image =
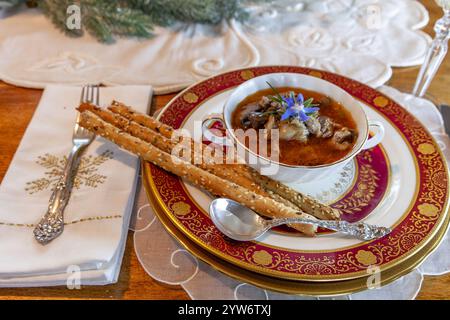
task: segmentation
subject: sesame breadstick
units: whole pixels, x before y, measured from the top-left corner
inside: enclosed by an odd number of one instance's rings
[[[154,118],[145,114],[138,112],[127,106],[114,100],[108,108],[108,109],[115,113],[119,114],[124,117],[128,119],[136,122],[157,132],[170,139],[174,131],[172,127],[162,123]]]
[[[119,146],[162,168],[167,171],[179,176],[200,187],[218,196],[229,198],[246,206],[264,216],[273,218],[302,217],[310,219],[314,217],[302,212],[299,212],[276,201],[269,197],[262,196],[227,180],[221,178],[191,164],[179,158],[175,159],[173,156],[150,144],[125,132],[109,123],[103,120],[92,112],[86,110],[81,113],[79,125],[115,143]],[[296,224],[291,226],[309,236],[314,236],[317,229],[315,226],[306,224]]]

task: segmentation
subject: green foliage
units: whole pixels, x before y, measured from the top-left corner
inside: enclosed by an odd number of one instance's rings
[[[131,0],[130,3],[134,8],[138,8],[150,16],[155,23],[161,25],[169,25],[177,21],[190,23],[194,22],[198,23],[215,24],[219,23],[224,19],[237,18],[241,18],[244,13],[240,5],[240,1],[236,0]]]
[[[242,20],[246,18],[246,13],[242,6],[247,0],[76,0],[35,0],[31,1],[21,0],[0,0],[0,6],[3,1],[11,6],[26,2],[41,8],[44,14],[49,17],[56,27],[71,36],[81,36],[86,30],[101,42],[110,43],[114,42],[117,36],[127,36],[143,38],[151,37],[154,26],[170,26],[177,22],[192,23],[217,24],[226,19],[235,19]],[[67,7],[75,3],[81,7],[81,30],[70,30],[66,27],[67,13]],[[253,2],[269,0],[253,0]]]
[[[131,7],[127,1],[101,0],[82,0],[78,1],[62,0],[39,0],[38,5],[57,27],[72,36],[82,36],[85,30],[102,42],[109,43],[114,42],[114,36],[130,36],[146,38],[150,36],[154,24],[150,17],[140,10]],[[67,13],[67,7],[73,4],[80,5],[81,15],[81,29],[70,30],[66,27]]]

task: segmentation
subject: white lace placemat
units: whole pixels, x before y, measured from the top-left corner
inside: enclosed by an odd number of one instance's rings
[[[277,0],[266,6],[259,5],[249,8],[251,18],[243,24],[233,21],[225,22],[218,26],[194,25],[180,25],[170,28],[159,28],[155,30],[156,36],[149,40],[121,39],[114,45],[101,44],[89,36],[74,39],[64,35],[54,27],[48,19],[33,9],[25,9],[16,14],[0,19],[0,79],[16,85],[39,88],[52,83],[66,84],[103,83],[108,85],[125,84],[152,84],[157,94],[175,91],[208,76],[233,69],[259,65],[280,64],[297,65],[323,69],[345,75],[375,87],[382,85],[390,78],[393,66],[408,66],[420,64],[423,60],[430,38],[419,29],[428,24],[428,12],[418,1],[408,0]]]
[[[135,206],[135,212],[131,228],[135,231],[134,238],[134,245],[137,256],[143,267],[150,276],[159,281],[172,285],[181,285],[192,299],[307,299],[307,297],[301,297],[276,293],[261,289],[235,280],[221,273],[194,257],[181,247],[166,231],[154,214],[147,200],[145,192],[141,187]],[[414,299],[420,290],[424,275],[439,275],[450,271],[450,238],[448,233],[442,243],[421,265],[411,273],[384,287],[341,297],[347,299]],[[385,86],[379,89],[395,100],[422,121],[438,142],[447,160],[450,161],[450,138],[444,133],[442,117],[433,104],[427,100],[416,98],[411,95],[402,93],[393,88]]]

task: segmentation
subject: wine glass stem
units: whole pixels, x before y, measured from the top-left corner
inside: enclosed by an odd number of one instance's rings
[[[450,9],[444,9],[444,16],[436,22],[434,28],[436,35],[432,42],[423,64],[419,72],[413,91],[413,95],[420,97],[424,96],[429,86],[445,56],[448,50],[448,43],[450,32]]]

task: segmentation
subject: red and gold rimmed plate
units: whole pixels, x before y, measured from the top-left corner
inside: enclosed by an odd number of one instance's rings
[[[157,203],[156,199],[154,199],[147,179],[144,182],[150,202],[152,203],[155,213],[166,230],[187,250],[196,257],[213,267],[224,274],[243,282],[257,286],[264,289],[287,294],[306,295],[311,296],[328,297],[337,296],[354,293],[368,289],[368,283],[373,286],[374,282],[368,277],[362,277],[348,280],[332,282],[308,282],[288,280],[267,276],[238,267],[221,259],[198,246],[173,224],[163,209]],[[377,285],[381,286],[386,285],[407,274],[420,264],[436,247],[442,240],[446,233],[446,228],[440,228],[436,235],[421,249],[416,254],[395,266],[380,273],[378,278],[380,281]],[[449,215],[447,215],[443,225],[448,224]],[[149,163],[144,163],[144,171],[146,166],[149,166]]]
[[[322,234],[312,239],[284,230],[274,230],[255,242],[235,242],[222,235],[214,226],[208,216],[207,208],[212,199],[209,195],[156,167],[145,164],[144,178],[155,203],[181,232],[196,245],[227,262],[248,270],[270,276],[293,280],[308,281],[337,281],[366,277],[371,266],[376,266],[383,272],[406,261],[426,246],[443,226],[448,208],[448,173],[445,161],[436,143],[419,121],[392,100],[372,88],[347,78],[332,73],[305,68],[285,66],[272,66],[233,71],[210,78],[192,86],[176,96],[158,116],[161,121],[174,127],[194,131],[194,123],[213,113],[219,112],[233,88],[252,77],[275,72],[295,72],[316,76],[336,84],[362,102],[369,119],[383,121],[386,131],[386,136],[381,146],[362,153],[342,171],[324,180],[292,186],[342,210],[345,219],[351,221],[364,220],[369,223],[393,227],[393,232],[385,238],[367,242],[358,241],[339,234]]]

